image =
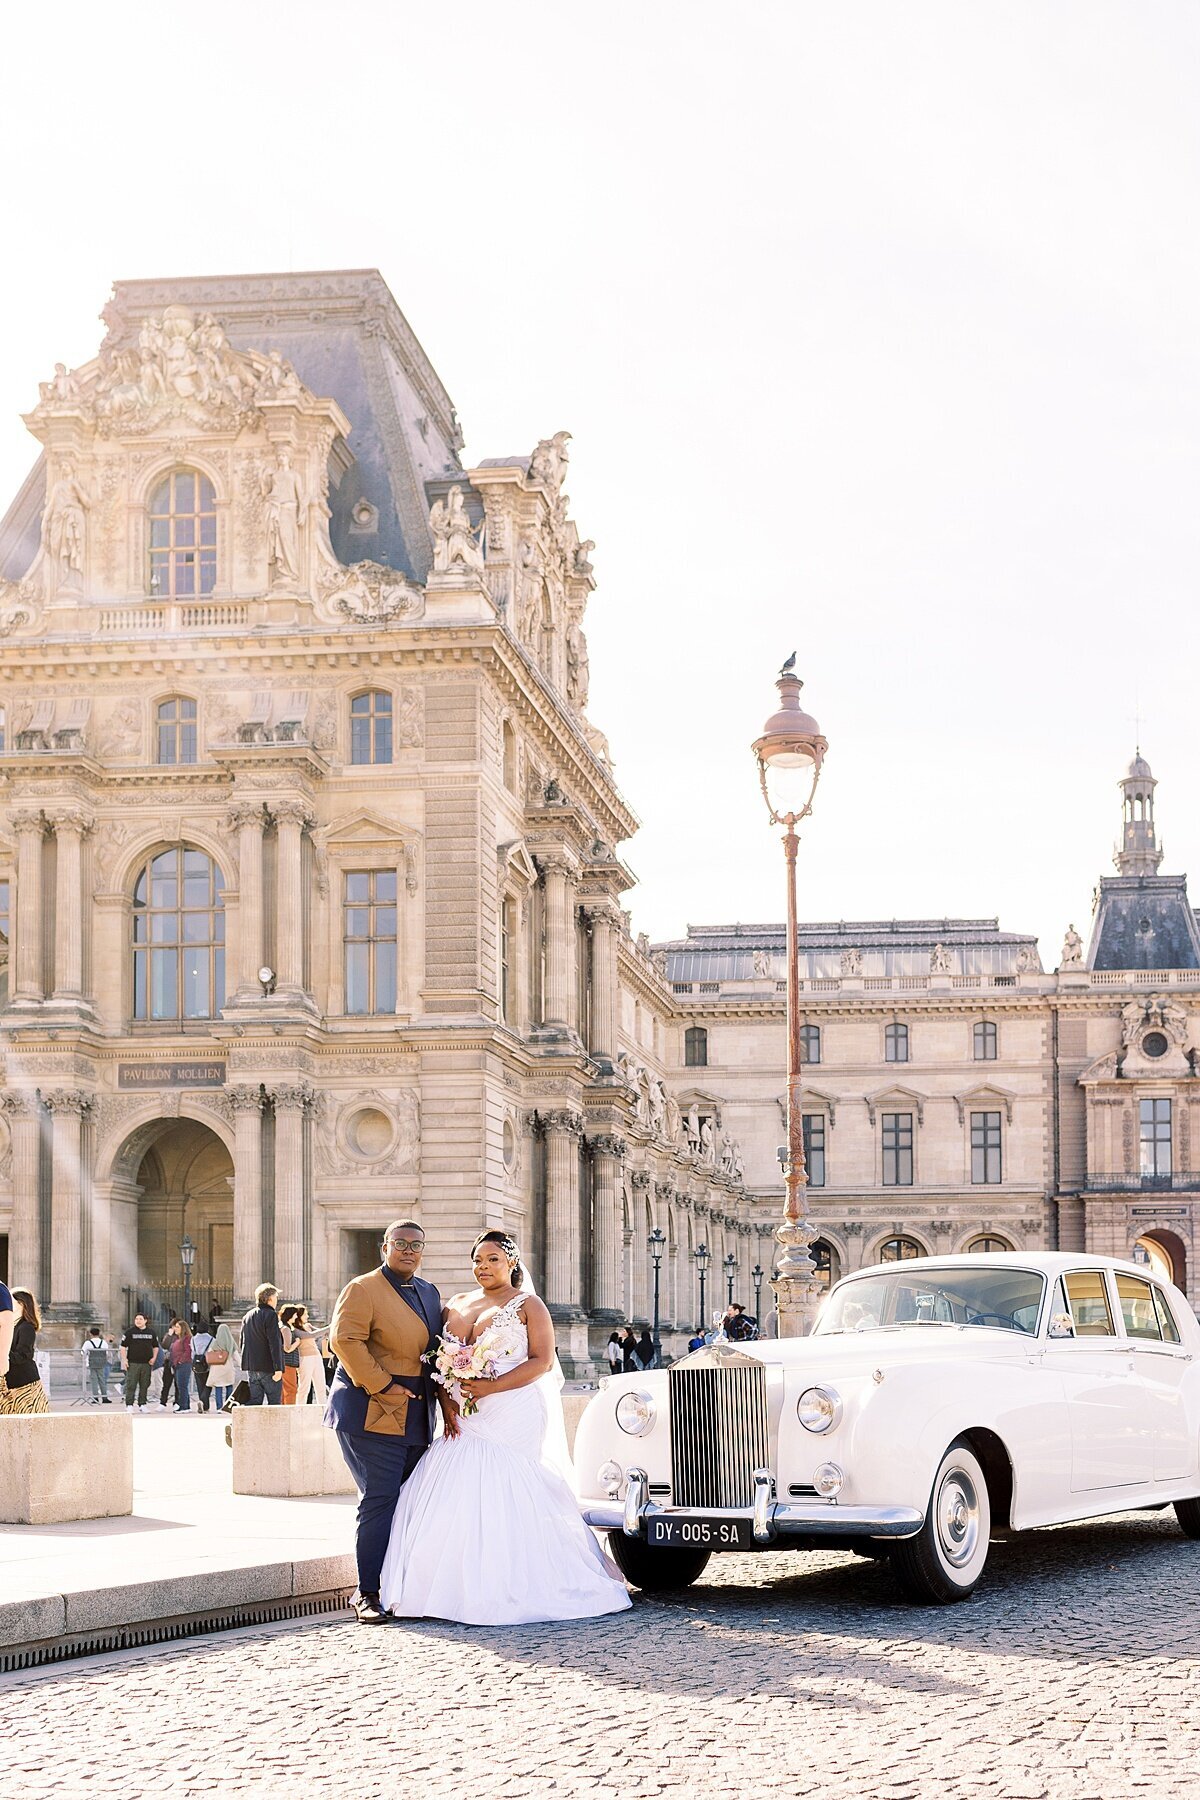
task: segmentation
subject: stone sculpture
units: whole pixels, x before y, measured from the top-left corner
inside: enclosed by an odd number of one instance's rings
[[[275,470],[267,470],[262,476],[262,491],[266,509],[267,547],[272,583],[298,583],[301,575],[301,535],[305,498],[300,475],[292,468],[289,451],[280,449]]]
[[[929,967],[932,974],[945,974],[950,972],[952,965],[951,955],[943,943],[937,942],[931,951]]]
[[[1068,927],[1063,943],[1061,961],[1061,968],[1073,968],[1080,967],[1082,963],[1082,939],[1072,923]]]
[[[467,513],[462,488],[454,485],[445,500],[438,499],[431,508],[429,522],[434,541],[433,569],[439,573],[447,573],[457,564],[472,570],[483,571],[484,559],[478,542],[484,526],[473,528]]]
[[[529,474],[531,479],[543,483],[555,493],[560,489],[567,470],[568,458],[566,447],[571,435],[568,431],[558,431],[551,438],[540,440],[531,456]]]

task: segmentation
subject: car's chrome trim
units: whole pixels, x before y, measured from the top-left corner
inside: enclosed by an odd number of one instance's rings
[[[647,1500],[644,1472],[634,1469],[628,1472],[629,1485],[623,1505],[615,1501],[585,1500],[580,1503],[583,1520],[595,1529],[621,1531],[633,1537],[643,1536],[646,1522],[649,1518],[743,1520],[750,1523],[756,1542],[777,1543],[790,1537],[909,1537],[917,1534],[924,1522],[924,1512],[911,1507],[881,1507],[845,1505],[830,1501],[771,1501],[766,1487],[757,1489],[754,1509],[722,1508],[691,1509],[661,1506]]]

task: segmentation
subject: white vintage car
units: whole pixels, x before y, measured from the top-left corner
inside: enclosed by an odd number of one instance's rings
[[[846,1547],[887,1561],[911,1598],[942,1603],[965,1599],[982,1576],[992,1534],[1171,1504],[1186,1535],[1200,1538],[1200,1325],[1182,1293],[1136,1264],[1068,1252],[912,1259],[857,1271],[833,1287],[809,1338],[713,1344],[663,1370],[607,1378],[580,1420],[575,1447],[576,1484],[584,1519],[607,1532],[610,1551],[630,1582],[650,1590],[682,1589],[696,1580],[715,1551]]]

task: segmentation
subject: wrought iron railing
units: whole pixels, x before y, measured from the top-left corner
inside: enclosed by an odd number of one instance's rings
[[[1092,1193],[1126,1193],[1187,1192],[1200,1190],[1200,1171],[1179,1170],[1164,1175],[1122,1174],[1088,1174],[1085,1191]]]
[[[166,1327],[172,1318],[183,1317],[185,1304],[192,1303],[199,1311],[193,1311],[193,1318],[207,1319],[211,1311],[227,1312],[232,1309],[234,1294],[233,1285],[194,1283],[187,1290],[181,1281],[142,1285],[123,1288],[126,1328],[131,1324],[136,1313],[141,1312],[152,1325]]]

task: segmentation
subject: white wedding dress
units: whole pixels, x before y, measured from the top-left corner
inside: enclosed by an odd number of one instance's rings
[[[459,1419],[460,1436],[437,1438],[400,1492],[381,1578],[381,1604],[401,1617],[430,1617],[476,1625],[508,1625],[598,1617],[630,1608],[629,1592],[584,1522],[563,1470],[566,1446],[557,1381],[548,1375],[522,1388],[480,1398],[477,1412]],[[528,1338],[518,1309],[525,1295],[517,1294],[479,1336],[502,1338],[513,1353],[497,1358],[497,1373],[506,1373],[528,1359]]]

